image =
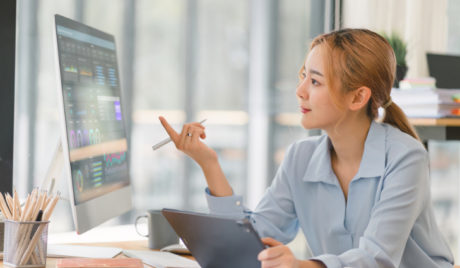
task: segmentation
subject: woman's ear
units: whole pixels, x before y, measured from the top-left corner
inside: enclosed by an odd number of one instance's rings
[[[370,89],[367,87],[361,87],[356,90],[352,92],[353,96],[353,99],[350,105],[350,110],[355,111],[359,110],[367,104],[372,94]]]

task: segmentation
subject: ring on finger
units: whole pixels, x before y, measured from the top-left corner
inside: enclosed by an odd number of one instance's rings
[[[187,136],[192,137],[192,134],[190,133],[188,133]]]

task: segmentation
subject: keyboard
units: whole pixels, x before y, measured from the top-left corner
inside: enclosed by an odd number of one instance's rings
[[[179,256],[168,252],[149,251],[137,250],[123,250],[123,254],[128,257],[141,259],[143,263],[153,266],[157,268],[201,268],[197,262]]]

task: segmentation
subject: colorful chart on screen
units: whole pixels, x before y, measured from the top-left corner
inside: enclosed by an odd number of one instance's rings
[[[73,177],[74,179],[78,190],[81,192],[83,191],[83,187],[84,181],[83,176],[80,170],[76,170],[74,173]]]
[[[126,134],[122,114],[122,105],[116,47],[112,36],[96,30],[93,32],[84,27],[79,28],[78,24],[67,24],[63,19],[63,22],[57,22],[56,28],[64,107],[69,153],[75,201],[77,205],[129,185],[129,176]]]

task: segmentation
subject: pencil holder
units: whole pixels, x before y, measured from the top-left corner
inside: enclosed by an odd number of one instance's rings
[[[8,220],[5,220],[4,247],[4,256],[3,260],[5,265],[13,267],[45,267],[46,265],[48,231],[49,221],[45,222],[20,222]]]
[[[3,252],[4,242],[4,233],[5,227],[4,218],[1,212],[0,215],[0,252]]]

